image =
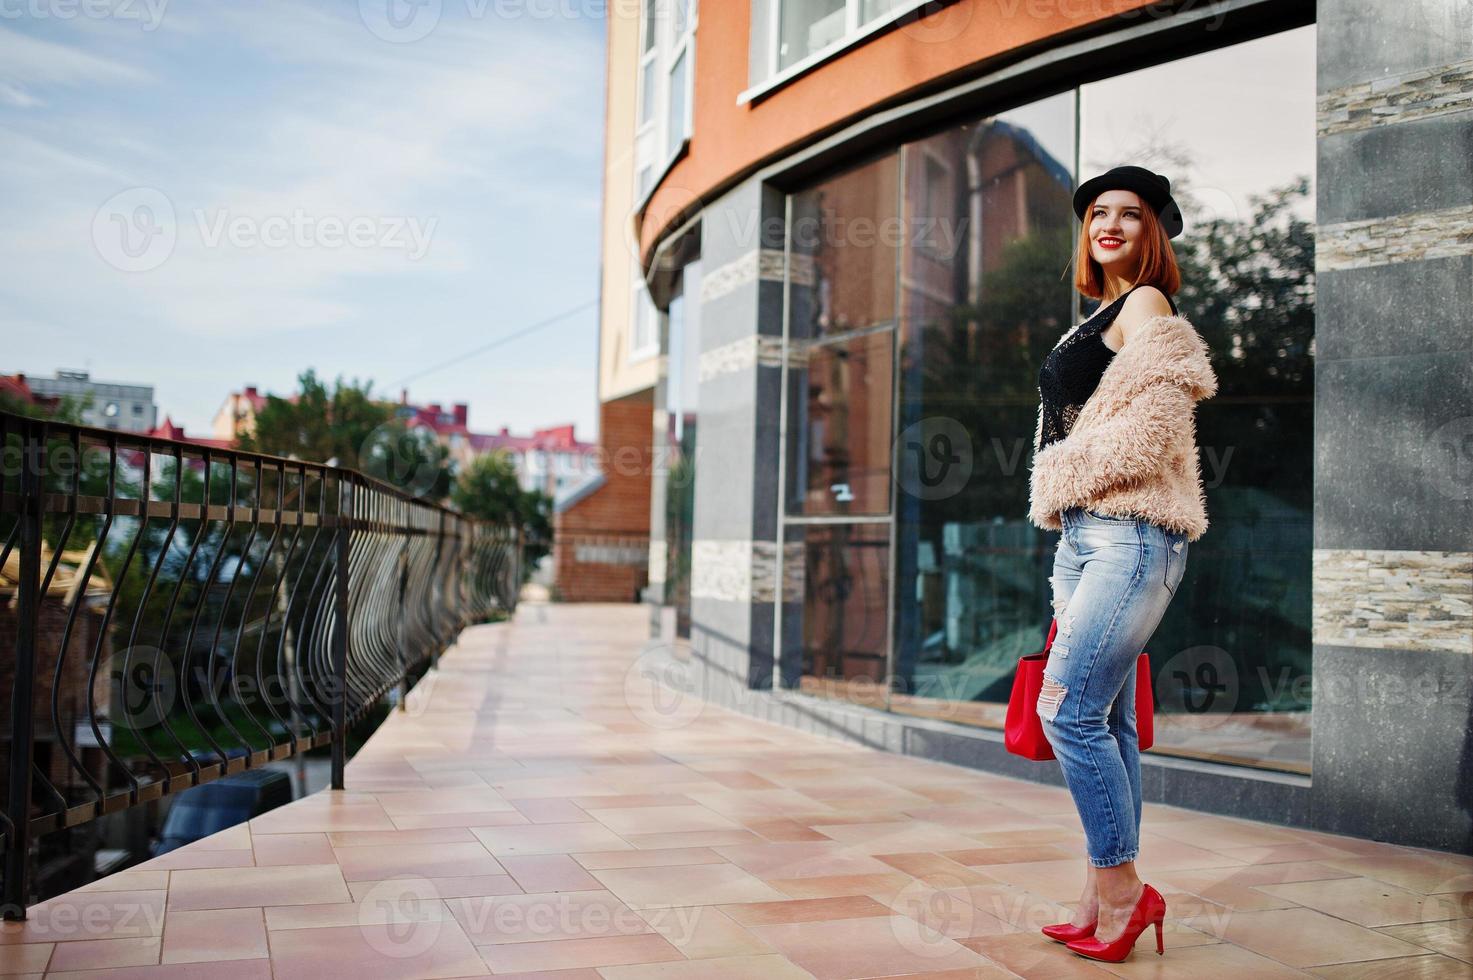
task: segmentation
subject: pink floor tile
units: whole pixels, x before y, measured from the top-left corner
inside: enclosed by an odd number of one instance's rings
[[[593,878],[584,867],[571,856],[560,854],[545,855],[503,855],[499,860],[506,870],[523,890],[530,893],[540,892],[567,891],[602,887],[597,879]]]
[[[332,864],[335,860],[327,834],[321,833],[299,834],[260,835],[254,838],[253,845],[256,866],[261,867],[300,864]]]
[[[682,954],[659,935],[650,934],[493,945],[479,947],[486,962],[497,975],[519,971],[556,970],[580,967],[596,967],[684,960]]]
[[[169,910],[194,910],[318,904],[350,901],[350,896],[338,865],[300,865],[284,867],[173,871],[169,891]]]
[[[166,892],[161,890],[137,891],[79,891],[55,897],[28,909],[26,921],[0,921],[0,944],[61,943],[110,939],[158,937],[163,929]]]
[[[51,958],[50,969],[54,971],[70,971],[151,965],[159,962],[160,940],[154,937],[144,938],[95,940],[59,944]]]
[[[196,911],[170,911],[166,920],[161,959],[165,963],[183,963],[264,958],[269,954],[263,916],[260,909],[225,909]]]
[[[275,980],[431,980],[488,974],[484,961],[453,919],[414,923],[410,929],[395,925],[361,925],[271,932],[271,964]]]
[[[501,865],[479,842],[465,843],[405,844],[337,847],[335,853],[344,878],[349,881],[378,880],[401,875],[413,875],[423,877],[446,877],[456,875],[491,875],[505,873]]]

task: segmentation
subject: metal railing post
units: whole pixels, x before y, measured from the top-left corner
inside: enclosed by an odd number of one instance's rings
[[[409,693],[409,659],[405,641],[405,632],[407,617],[405,610],[405,598],[407,589],[408,573],[407,551],[409,540],[408,527],[403,529],[404,537],[400,547],[399,562],[398,609],[396,634],[401,673],[399,687],[399,709],[407,712],[407,700]]]
[[[30,820],[34,732],[33,721],[36,652],[40,602],[43,496],[42,471],[44,466],[46,433],[43,426],[28,423],[23,430],[21,459],[20,576],[17,593],[17,624],[14,680],[11,713],[7,810],[9,838],[5,853],[3,919],[25,920],[30,888]]]
[[[346,749],[347,666],[349,647],[349,578],[351,519],[353,512],[353,488],[351,479],[339,473],[340,502],[335,544],[336,552],[335,585],[336,594],[335,611],[335,630],[333,650],[333,670],[331,787],[335,790],[344,790],[344,777]]]
[[[507,603],[507,610],[508,614],[514,613],[518,602],[522,578],[522,568],[525,544],[524,529],[521,525],[516,525],[513,559],[511,563],[512,571],[512,576]]]
[[[442,608],[441,575],[443,574],[441,565],[446,527],[447,513],[442,509],[439,513],[438,528],[435,551],[434,572],[431,578],[431,597],[430,601],[431,617],[430,629],[432,638],[431,649],[431,669],[438,670],[438,663],[441,647],[444,643],[440,636],[439,614]]]

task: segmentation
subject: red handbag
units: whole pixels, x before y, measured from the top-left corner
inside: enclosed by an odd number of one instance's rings
[[[1044,651],[1020,657],[1014,680],[1005,720],[1005,747],[1011,753],[1037,761],[1053,760],[1056,756],[1045,736],[1037,709],[1037,701],[1043,685],[1043,673],[1057,630],[1056,618],[1051,624]],[[1142,751],[1150,748],[1154,741],[1154,703],[1149,656],[1143,651],[1138,657],[1136,677],[1136,724],[1139,746]]]

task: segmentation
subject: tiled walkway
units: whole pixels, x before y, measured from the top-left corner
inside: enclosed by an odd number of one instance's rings
[[[1082,837],[1064,790],[876,752],[754,721],[710,706],[649,705],[643,670],[629,670],[644,643],[646,612],[637,606],[552,606],[524,602],[514,623],[474,628],[349,766],[348,792],[319,794],[32,910],[30,922],[0,929],[0,976],[317,980],[504,975],[582,980],[692,980],[883,977],[1106,977],[1110,974],[1038,935],[1037,925],[1065,918],[1083,882]],[[1169,901],[1165,957],[1143,944],[1114,973],[1124,977],[1469,977],[1473,972],[1473,860],[1147,805],[1140,868]]]

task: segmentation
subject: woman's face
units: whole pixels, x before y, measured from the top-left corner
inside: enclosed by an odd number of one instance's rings
[[[1144,205],[1139,195],[1131,191],[1119,189],[1102,192],[1092,205],[1087,216],[1091,256],[1109,273],[1128,278],[1140,260],[1144,226],[1142,213]]]

